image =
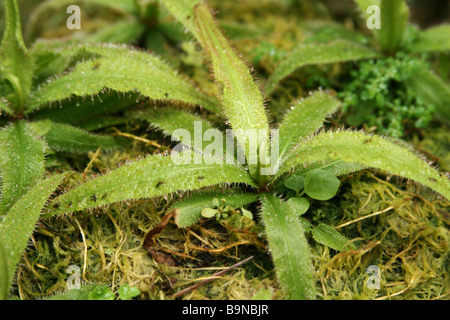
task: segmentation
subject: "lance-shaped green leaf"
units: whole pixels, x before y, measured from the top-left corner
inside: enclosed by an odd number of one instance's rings
[[[231,137],[225,136],[208,121],[198,116],[182,110],[167,107],[165,108],[152,108],[130,112],[128,116],[148,121],[152,127],[162,131],[166,135],[171,137],[172,141],[181,141],[183,145],[192,149],[200,153],[206,153],[217,158],[217,162],[221,162],[235,163],[236,157],[234,152],[234,148],[227,148],[227,139],[231,141]]]
[[[15,203],[8,212],[5,218],[0,225],[0,238],[6,248],[8,265],[8,273],[9,277],[8,282],[10,284],[15,273],[16,266],[19,261],[21,256],[34,229],[42,210],[48,199],[64,178],[64,174],[58,174],[33,185],[24,196]]]
[[[335,250],[339,251],[343,251],[349,249],[357,249],[354,245],[350,243],[350,241],[336,230],[330,226],[325,224],[320,224],[312,229],[312,235],[314,240]]]
[[[226,200],[225,205],[235,208],[238,208],[258,200],[257,195],[252,193],[232,192],[223,193],[219,192],[206,192],[195,194],[175,203],[169,210],[177,209],[175,217],[175,222],[178,227],[185,228],[197,223],[202,217],[201,211],[205,208],[209,208],[213,207],[213,200],[216,199]]]
[[[56,214],[72,212],[127,200],[146,198],[164,195],[177,191],[193,190],[221,183],[243,183],[257,187],[246,170],[238,166],[225,164],[221,165],[207,163],[207,158],[203,156],[202,162],[196,164],[194,157],[189,152],[181,156],[188,155],[187,159],[193,162],[184,162],[171,156],[151,156],[133,163],[125,165],[102,176],[79,186],[56,199],[53,207]]]
[[[195,136],[198,135],[202,140],[206,131],[210,129],[214,129],[214,127],[211,123],[200,117],[182,110],[167,107],[163,108],[151,108],[130,113],[131,117],[140,119],[149,122],[154,129],[162,130],[165,135],[173,137],[174,140],[181,141],[183,131],[187,131],[191,137],[191,143],[187,140],[185,145],[191,145],[194,141]],[[200,151],[203,148],[199,148]]]
[[[202,106],[216,112],[216,100],[199,91],[174,70],[159,59],[151,54],[113,45],[103,47],[99,46],[87,46],[72,50],[75,52],[85,50],[102,55],[99,59],[79,63],[71,72],[56,79],[40,87],[38,91],[34,93],[29,102],[29,112],[43,104],[69,98],[73,96],[88,96],[97,94],[107,88],[122,92],[139,92],[143,95],[152,99],[179,102]]]
[[[325,64],[350,61],[356,60],[376,58],[380,56],[379,53],[372,49],[346,40],[337,40],[332,42],[324,44],[314,43],[300,45],[295,49],[283,60],[279,64],[269,79],[266,85],[266,90],[268,94],[272,93],[280,81],[297,69],[306,65]]]
[[[124,43],[131,44],[138,40],[140,36],[144,33],[145,29],[145,25],[136,19],[130,19],[128,20],[122,21],[115,23],[100,30],[92,34],[85,38],[81,38],[80,40],[85,42],[94,43],[101,43],[105,42],[112,43],[117,43],[119,44]]]
[[[140,101],[140,95],[136,93],[126,93],[124,94],[113,91],[114,92],[108,92],[87,98],[85,97],[63,101],[60,106],[42,109],[33,112],[32,116],[34,120],[40,120],[47,119],[61,123],[76,124],[87,121],[91,121],[95,119],[99,120],[106,115],[115,113],[128,108]]]
[[[372,136],[358,132],[350,132],[346,131],[334,132],[330,131],[318,134],[309,140],[301,143],[288,155],[278,174],[285,172],[296,166],[307,164],[311,162],[330,161],[340,160],[349,163],[358,163],[365,166],[383,170],[398,176],[413,180],[439,193],[447,198],[450,198],[450,183],[448,178],[443,174],[441,174],[404,145],[397,144],[379,136],[374,135]]]
[[[449,38],[450,30],[450,24],[445,24],[430,28],[420,32],[418,38],[411,46],[411,50],[415,52],[431,52],[446,51],[450,51],[450,36]]]
[[[260,146],[259,130],[268,131],[268,121],[265,113],[262,95],[254,81],[246,65],[238,56],[218,27],[208,7],[202,2],[182,0],[169,0],[164,2],[169,9],[194,35],[205,50],[211,61],[215,78],[222,88],[222,106],[237,139],[246,152],[247,158],[249,154],[248,146],[254,146],[257,150]],[[253,176],[257,175],[258,165],[251,164],[250,171]]]
[[[319,169],[327,171],[337,176],[342,176],[359,171],[366,169],[367,167],[363,165],[356,163],[349,163],[339,160],[335,161],[319,162],[309,163],[303,167],[297,167],[295,171],[295,175],[304,175],[313,170]]]
[[[336,111],[340,105],[339,101],[330,95],[324,92],[315,92],[312,96],[294,103],[291,108],[285,116],[279,128],[279,137],[280,141],[279,154],[281,159],[285,154],[285,153],[298,143],[303,138],[310,136],[318,129],[322,127],[325,117]]]
[[[298,300],[311,299],[315,299],[315,290],[310,251],[308,243],[305,237],[302,225],[294,211],[289,205],[277,197],[271,194],[262,194],[261,197],[262,206],[261,211],[270,250],[275,267],[278,280],[284,292],[288,295],[290,299]]]
[[[423,100],[427,104],[434,105],[436,114],[440,117],[438,118],[450,124],[450,87],[439,77],[432,71],[424,65],[420,64],[414,66],[411,72],[411,76],[407,80],[408,85],[412,90],[410,91]]]
[[[27,123],[23,121],[18,121],[13,124],[5,128],[0,131],[0,173],[2,177],[2,198],[0,204],[0,214],[4,214],[28,189],[37,179],[41,177],[44,171],[44,142],[36,138],[33,134]]]
[[[405,0],[381,0],[381,27],[378,31],[379,35],[379,43],[381,47],[386,53],[391,54],[395,53],[403,44],[404,36],[408,21],[409,15],[409,10]]]
[[[14,102],[14,107],[21,111],[24,107],[24,104],[31,90],[33,71],[33,64],[32,59],[27,50],[22,37],[22,33],[19,10],[16,0],[4,0],[5,16],[5,31],[0,46],[0,71],[2,72],[4,79],[8,80],[14,88],[16,94],[16,98]]]
[[[1,97],[0,98],[0,115],[4,114],[4,113],[12,115],[14,112],[10,105],[10,103],[5,99]]]
[[[55,123],[49,120],[42,120],[31,124],[35,133],[44,136],[47,143],[50,148],[56,151],[61,152],[76,153],[85,154],[91,151],[95,151],[100,147],[105,151],[113,150],[124,146],[124,139],[103,135],[93,134],[89,132],[67,124]]]

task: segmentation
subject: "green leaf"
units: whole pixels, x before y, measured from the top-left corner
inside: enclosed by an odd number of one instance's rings
[[[293,300],[315,299],[315,291],[314,280],[312,270],[311,255],[307,240],[306,240],[303,227],[297,215],[291,207],[280,199],[270,194],[261,194],[262,208],[262,218],[264,223],[270,250],[273,259],[278,280],[284,292]]]
[[[428,68],[425,65],[419,64],[414,66],[411,72],[411,76],[406,81],[408,86],[412,89],[411,92],[421,99],[427,104],[435,106],[435,111],[438,116],[438,120],[442,120],[445,122],[450,123],[450,88],[444,81]]]
[[[349,163],[339,160],[335,161],[319,162],[308,163],[305,167],[296,168],[295,173],[297,175],[305,175],[309,172],[316,169],[324,170],[338,177],[341,176],[348,175],[348,174],[363,170],[367,168],[366,166],[356,163]]]
[[[280,81],[297,69],[306,65],[325,64],[365,59],[370,59],[380,57],[379,53],[372,49],[346,40],[338,40],[324,44],[316,43],[302,44],[295,49],[283,60],[280,63],[270,77],[266,85],[266,91],[268,95],[272,93]]]
[[[105,151],[117,149],[126,145],[122,139],[109,136],[94,134],[70,125],[58,123],[50,123],[50,126],[44,136],[50,148],[56,151],[61,152],[76,153],[80,154],[87,153],[91,151],[95,151],[100,147]],[[44,120],[47,124],[49,122]]]
[[[58,174],[39,182],[35,183],[25,195],[16,202],[8,212],[6,216],[0,225],[0,239],[6,249],[8,265],[8,273],[9,277],[8,282],[10,284],[15,273],[16,267],[34,229],[37,221],[40,216],[42,210],[48,199],[64,178],[65,174]]]
[[[73,96],[88,96],[98,94],[107,88],[122,92],[138,92],[144,96],[157,100],[166,100],[176,102],[182,102],[194,105],[201,105],[213,111],[217,111],[216,100],[200,92],[174,70],[159,59],[151,54],[114,45],[106,46],[93,46],[75,47],[74,52],[82,50],[101,55],[98,59],[79,63],[69,74],[60,77],[42,86],[38,90],[31,98],[29,102],[29,112],[44,104],[54,101],[71,98]]]
[[[415,52],[429,52],[450,51],[450,36],[449,38],[450,30],[450,24],[443,24],[435,27],[432,27],[420,32],[419,37],[412,45],[411,49]]]
[[[300,145],[291,152],[277,174],[279,175],[288,171],[292,168],[313,162],[328,161],[335,161],[339,160],[349,163],[358,163],[365,166],[383,170],[401,177],[413,180],[423,185],[428,187],[449,199],[450,197],[450,186],[449,179],[443,174],[441,174],[403,144],[400,145],[379,136],[366,134],[358,132],[347,132],[343,131],[335,132],[330,131],[321,133]]]
[[[293,175],[286,179],[284,183],[285,187],[289,188],[289,189],[293,190],[298,193],[298,192],[304,188],[304,177],[296,175]]]
[[[91,98],[87,98],[85,97],[63,101],[61,103],[58,107],[46,108],[35,111],[32,114],[34,120],[48,119],[58,123],[77,124],[88,121],[98,121],[106,115],[113,114],[133,106],[140,101],[140,95],[136,93],[129,93],[123,94],[113,91],[112,92],[96,95]]]
[[[121,285],[118,291],[119,296],[120,300],[131,300],[132,298],[137,296],[140,295],[140,291],[139,289],[135,287],[131,287],[127,284],[123,284],[125,285]]]
[[[1,239],[0,240],[0,301],[5,300],[6,300],[8,295],[9,289],[9,279],[8,266],[7,255],[6,250]]]
[[[56,199],[51,214],[62,214],[105,205],[121,201],[128,200],[154,197],[168,194],[180,190],[193,190],[221,183],[244,183],[256,187],[253,181],[245,169],[232,165],[225,164],[221,165],[205,163],[205,156],[202,163],[195,163],[191,158],[191,163],[180,164],[173,160],[172,156],[165,156],[155,155],[121,167],[71,190]]]
[[[167,136],[171,136],[174,141],[182,141],[184,145],[192,147],[198,151],[205,150],[202,146],[206,146],[206,143],[202,141],[206,131],[210,129],[214,129],[213,125],[201,117],[182,110],[167,107],[163,108],[151,108],[129,113],[130,118],[136,118],[148,121],[153,128],[160,130]],[[188,133],[189,137],[183,136]],[[199,140],[194,140],[199,137]],[[222,150],[225,151],[225,146]]]
[[[144,32],[145,30],[145,25],[136,19],[128,19],[130,20],[121,21],[105,27],[87,37],[81,38],[80,41],[92,43],[102,43],[106,42],[109,43],[126,44],[130,44],[135,43]]]
[[[15,112],[14,111],[11,107],[9,102],[5,99],[1,97],[0,98],[0,115],[2,115],[4,113],[11,115]]]
[[[403,44],[404,36],[408,21],[409,15],[409,9],[405,1],[406,0],[381,0],[381,28],[378,32],[379,36],[379,43],[384,52],[390,54],[394,54]]]
[[[312,198],[318,200],[328,200],[335,196],[337,192],[340,185],[340,180],[333,174],[329,172],[324,170],[317,169],[311,171],[306,174],[304,183],[305,185],[305,193],[307,194]]]
[[[215,77],[222,89],[222,106],[237,139],[246,152],[247,160],[249,156],[249,146],[254,146],[257,151],[268,146],[260,146],[259,134],[261,129],[268,135],[268,121],[264,109],[263,98],[246,65],[235,52],[216,24],[210,10],[202,1],[168,0],[163,2],[176,18],[182,22],[194,35],[205,50],[211,61]],[[259,159],[257,164],[250,163],[250,174],[255,177],[259,175],[258,169]]]
[[[48,298],[47,300],[89,300],[89,295],[92,290],[98,286],[96,285],[83,285],[85,286],[81,286],[81,288],[77,289],[72,289],[60,294],[57,294]]]
[[[308,199],[303,197],[297,198],[298,197],[293,197],[288,200],[287,203],[294,211],[298,216],[300,216],[307,212],[310,206],[310,203]]]
[[[204,208],[201,212],[201,216],[205,218],[211,218],[215,216],[215,215],[219,213],[220,212],[216,209],[208,208]]]
[[[240,209],[241,211],[243,216],[251,220],[253,220],[253,215],[251,211],[244,209],[246,208],[242,208]]]
[[[344,251],[348,249],[356,249],[353,244],[349,244],[349,240],[329,225],[324,224],[320,224],[312,229],[312,235],[314,240],[321,244],[325,245],[335,250],[340,251]]]
[[[236,208],[257,201],[257,195],[250,193],[245,193],[228,191],[225,195],[218,192],[206,192],[193,195],[174,204],[169,210],[177,209],[177,212],[175,216],[175,222],[179,228],[186,228],[198,222],[201,218],[203,209],[213,206],[213,200],[218,197],[222,197],[226,200],[226,204],[231,207]]]
[[[336,111],[340,105],[339,101],[330,95],[324,92],[315,92],[312,96],[294,103],[290,110],[285,116],[279,127],[279,137],[280,141],[279,156],[281,159],[287,151],[291,149],[304,138],[310,136],[317,130],[322,127],[325,117]]]
[[[21,111],[24,107],[25,101],[28,97],[31,91],[33,71],[33,62],[31,57],[28,52],[23,40],[22,33],[19,10],[16,0],[4,0],[5,14],[5,31],[0,46],[0,70],[3,75],[4,79],[8,80],[14,88],[16,93],[16,100],[13,108]]]
[[[95,286],[89,293],[88,298],[89,296],[89,300],[115,300],[115,296],[114,294],[109,287],[103,286]]]
[[[44,152],[45,146],[43,141],[35,138],[29,125],[23,121],[18,121],[13,124],[0,130],[0,171],[2,178],[2,198],[0,202],[0,215],[6,213],[18,199],[26,193],[30,186],[34,184],[36,180],[40,178],[44,172]]]

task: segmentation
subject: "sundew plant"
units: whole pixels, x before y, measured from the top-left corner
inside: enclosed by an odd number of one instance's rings
[[[324,130],[324,120],[338,110],[340,103],[330,92],[318,91],[303,99],[292,101],[281,123],[270,123],[270,106],[249,68],[219,28],[210,8],[202,0],[166,0],[161,2],[184,27],[203,50],[219,92],[217,97],[207,94],[152,53],[121,45],[98,43],[26,48],[22,38],[17,1],[7,0],[5,4],[6,26],[0,49],[1,66],[0,105],[5,123],[0,131],[0,156],[1,184],[0,267],[1,273],[0,298],[7,298],[17,265],[38,219],[42,217],[58,216],[63,219],[71,214],[113,204],[186,192],[191,193],[170,206],[166,218],[173,218],[178,228],[188,228],[203,219],[221,219],[238,208],[244,216],[262,225],[279,284],[288,299],[316,299],[317,291],[307,234],[311,233],[316,241],[339,251],[355,248],[344,236],[326,224],[314,225],[301,217],[308,210],[311,199],[325,201],[335,196],[340,186],[339,178],[367,168],[374,168],[415,182],[431,190],[441,197],[450,198],[449,178],[403,142],[358,131],[342,129]],[[171,152],[149,155],[71,188],[55,192],[70,172],[50,173],[45,164],[45,155],[50,152],[86,153],[99,147],[115,150],[128,143],[111,136],[101,136],[88,131],[105,124],[92,124],[92,118],[125,109],[127,120],[144,120],[179,144]],[[355,47],[351,56],[375,57],[380,54],[371,49]],[[146,106],[135,110],[132,105],[147,99],[164,102],[164,106]],[[52,60],[63,62],[52,75]],[[255,203],[259,211],[255,214],[244,208]],[[216,115],[217,122],[208,121],[203,115]],[[194,113],[194,106],[202,108],[202,114]],[[202,142],[213,138],[214,142],[206,146]],[[233,129],[225,133],[217,128]],[[219,192],[210,186],[221,186]],[[393,49],[390,45],[386,47],[388,53]],[[112,126],[117,119],[111,118]],[[304,54],[313,54],[305,49]]]
[[[328,27],[331,34],[346,33],[342,38],[330,40],[330,36],[316,36],[316,41],[308,41],[297,46],[280,62],[266,83],[265,88],[269,95],[275,92],[280,82],[301,67],[356,61],[360,62],[359,70],[352,70],[353,81],[348,85],[344,85],[340,96],[344,101],[344,110],[351,108],[354,114],[352,125],[363,122],[369,126],[377,126],[379,134],[388,132],[391,136],[401,137],[405,134],[403,120],[414,119],[416,128],[422,128],[428,124],[433,116],[444,122],[449,122],[450,117],[448,105],[450,101],[450,88],[441,77],[431,70],[425,60],[419,56],[446,52],[450,50],[449,36],[450,24],[441,24],[425,30],[419,30],[409,22],[410,10],[405,0],[355,0],[354,3],[361,17],[361,24],[365,24],[369,32],[364,33],[344,31],[332,25]]]

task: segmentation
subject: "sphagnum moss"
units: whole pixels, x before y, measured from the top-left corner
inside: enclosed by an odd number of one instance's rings
[[[181,299],[249,299],[260,290],[271,288],[273,300],[284,298],[276,281],[270,258],[266,255],[267,245],[258,232],[248,232],[253,224],[241,219],[240,223],[241,229],[231,229],[229,219],[221,220],[220,224],[212,223],[197,225],[187,230],[181,230],[170,224],[157,238],[157,250],[173,253],[178,265],[172,268],[156,263],[142,247],[142,242],[147,231],[157,224],[174,199],[156,198],[152,200],[134,202],[128,207],[116,205],[100,210],[96,216],[85,214],[68,219],[51,218],[42,221],[33,239],[33,245],[28,248],[18,274],[17,287],[21,298],[28,299],[44,298],[67,290],[67,268],[72,264],[80,267],[89,283],[94,283],[111,286],[115,293],[124,282],[140,289],[142,299],[170,299],[173,294],[202,278],[251,254],[257,257],[253,262],[185,295]],[[335,227],[389,207],[394,206],[393,210],[345,226],[345,234],[350,238],[358,240],[361,244],[358,250],[337,252],[325,246],[312,244],[312,259],[317,275],[318,299],[448,299],[448,271],[446,267],[449,257],[448,249],[449,231],[448,202],[438,198],[430,201],[414,195],[415,186],[389,182],[385,175],[370,171],[364,171],[345,181],[340,197],[319,205],[315,204],[307,217],[311,221],[331,223],[327,217],[332,213],[335,217],[333,223]],[[381,288],[377,290],[367,288],[368,277],[367,268],[372,264],[381,268]],[[80,230],[84,233],[87,246],[87,261],[84,254],[85,245]],[[205,243],[210,245],[209,249],[219,249],[214,253],[207,253]],[[243,240],[247,243],[224,249]]]

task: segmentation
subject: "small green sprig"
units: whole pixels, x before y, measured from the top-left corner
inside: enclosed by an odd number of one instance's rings
[[[376,127],[377,132],[399,138],[403,137],[406,129],[411,128],[421,129],[427,126],[433,118],[435,108],[433,104],[425,104],[423,99],[415,95],[412,88],[406,84],[414,76],[413,71],[424,62],[407,57],[399,58],[390,57],[384,60],[361,62],[358,69],[350,72],[352,80],[344,86],[342,91],[338,93],[338,97],[343,100],[343,111],[347,114],[346,118],[349,125],[359,126],[363,124],[368,128]]]

